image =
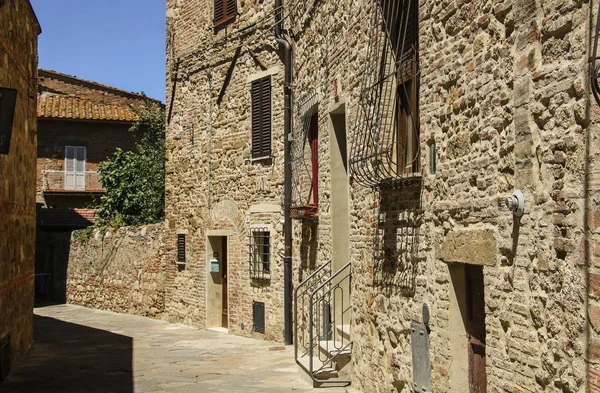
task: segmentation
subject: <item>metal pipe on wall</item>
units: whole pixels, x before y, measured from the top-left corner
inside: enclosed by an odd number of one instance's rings
[[[284,92],[284,261],[284,341],[286,345],[292,344],[292,282],[292,236],[291,203],[292,194],[291,183],[291,164],[292,98],[292,49],[291,45],[283,35],[283,0],[275,0],[275,38],[284,52],[284,65],[285,69]]]

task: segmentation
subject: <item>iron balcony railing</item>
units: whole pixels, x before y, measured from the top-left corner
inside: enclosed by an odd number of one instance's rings
[[[74,172],[69,172],[54,170],[42,170],[42,190],[45,192],[80,191],[93,192],[106,192],[100,181],[101,176],[97,171]]]
[[[387,188],[405,184],[406,179],[420,178],[419,120],[418,103],[419,77],[418,36],[418,0],[373,0],[371,23],[368,32],[368,46],[366,66],[363,74],[349,160],[353,176],[360,185],[376,188]]]
[[[349,330],[352,310],[350,300],[351,276],[351,263],[349,262],[336,272],[332,274],[331,260],[314,272],[296,288],[295,293],[296,302],[294,311],[295,323],[295,355],[297,364],[304,368],[316,383],[351,383],[350,379],[334,378],[322,378],[321,375],[328,374],[329,370],[336,370],[338,361],[342,361],[343,357],[350,355],[352,350],[352,343],[349,338]]]

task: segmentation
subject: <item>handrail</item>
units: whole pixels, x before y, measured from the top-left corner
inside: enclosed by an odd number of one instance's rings
[[[317,334],[317,340],[315,340],[313,311],[316,309],[318,322],[320,321],[320,310],[328,309],[327,314],[328,318],[329,330],[333,324],[334,326],[337,313],[336,306],[336,295],[338,290],[341,291],[341,314],[342,331],[344,328],[344,318],[346,313],[352,310],[350,306],[344,308],[344,299],[350,296],[351,283],[348,281],[348,293],[345,297],[342,282],[347,279],[351,281],[351,262],[349,262],[341,268],[315,289],[311,294],[309,300],[309,346],[308,350],[309,360],[309,374],[314,382],[319,383],[351,383],[350,379],[321,379],[316,377],[319,371],[323,369],[328,365],[332,365],[334,360],[343,354],[352,344],[351,340],[344,346],[344,338],[342,334],[339,349],[336,344],[335,333],[331,337],[336,354],[332,354],[329,350],[329,338],[330,330],[322,334]],[[315,346],[320,346],[321,340],[325,335],[326,349],[329,355],[326,359],[322,359],[319,350],[319,359],[322,364],[320,368],[316,370],[314,368],[314,350]],[[331,323],[331,303],[333,303],[333,323]],[[345,274],[337,283],[332,284],[335,279]],[[317,299],[316,302],[317,307],[315,309],[315,296],[324,291]],[[330,300],[333,296],[333,302]]]
[[[301,288],[310,281],[320,272],[326,268],[331,266],[331,259],[318,268],[313,272],[297,286],[294,290],[294,297],[295,301],[294,306],[294,323],[295,327],[294,332],[294,345],[295,357],[296,363],[300,365],[298,354],[298,297],[298,293]]]

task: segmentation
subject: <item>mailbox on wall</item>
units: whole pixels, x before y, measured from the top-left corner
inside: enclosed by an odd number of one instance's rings
[[[211,273],[218,273],[220,270],[220,264],[218,259],[216,258],[211,258],[209,261],[209,268]]]

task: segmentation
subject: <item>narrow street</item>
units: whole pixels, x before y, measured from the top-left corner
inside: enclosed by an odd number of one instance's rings
[[[13,369],[10,376],[0,387],[0,393],[43,393],[110,392],[126,393],[179,392],[183,393],[214,392],[309,392],[316,391],[301,381],[293,357],[293,347],[285,347],[277,343],[246,338],[174,324],[142,317],[95,310],[72,305],[55,305],[35,309],[35,343],[23,362]],[[329,393],[343,393],[346,389],[324,389]]]

